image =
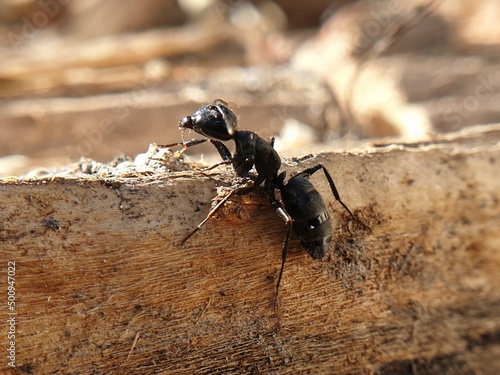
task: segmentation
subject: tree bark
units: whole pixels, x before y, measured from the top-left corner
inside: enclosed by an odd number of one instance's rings
[[[0,186],[0,253],[2,261],[1,282],[5,301],[8,262],[15,262],[15,364],[22,373],[215,373],[381,373],[494,373],[500,371],[500,180],[498,176],[500,157],[500,126],[476,127],[423,144],[375,145],[347,153],[326,152],[285,161],[283,168],[291,174],[321,162],[331,173],[343,200],[372,231],[363,230],[335,200],[321,171],[310,178],[326,201],[334,224],[334,242],[328,255],[321,261],[313,261],[293,237],[281,287],[278,309],[273,309],[276,278],[280,268],[285,226],[259,192],[232,200],[182,247],[178,244],[207,215],[217,187],[230,185],[234,174],[229,167],[210,171],[148,171],[122,172],[110,165],[93,174],[67,172],[31,179],[3,179]],[[0,338],[2,351],[10,347],[6,331]],[[2,302],[5,318],[10,312]],[[3,355],[2,367],[8,368]]]

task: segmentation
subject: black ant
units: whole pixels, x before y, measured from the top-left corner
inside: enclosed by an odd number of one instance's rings
[[[310,254],[313,259],[323,259],[332,241],[332,231],[331,220],[325,202],[320,194],[309,180],[310,176],[322,168],[327,179],[334,197],[354,219],[364,227],[369,228],[357,218],[353,214],[340,198],[338,191],[330,174],[322,164],[309,168],[293,176],[285,182],[286,172],[278,173],[281,166],[281,158],[274,148],[274,137],[267,141],[251,131],[241,131],[237,129],[237,118],[225,101],[217,99],[210,105],[200,108],[190,116],[183,117],[179,124],[179,129],[190,129],[208,138],[196,139],[168,145],[163,145],[159,147],[170,147],[178,145],[186,148],[205,142],[209,140],[216,148],[225,163],[231,163],[237,175],[241,177],[248,177],[254,181],[254,186],[235,189],[228,194],[212,209],[204,220],[182,241],[182,245],[206,223],[227,201],[235,193],[247,194],[263,183],[273,209],[285,222],[287,229],[282,251],[282,263],[276,287],[275,306],[278,300],[278,293],[288,252],[292,228],[293,228],[303,248]],[[235,143],[236,149],[233,156],[221,141],[227,141],[232,139]],[[251,175],[250,171],[254,165],[258,176]],[[280,190],[282,203],[277,199],[276,190]]]

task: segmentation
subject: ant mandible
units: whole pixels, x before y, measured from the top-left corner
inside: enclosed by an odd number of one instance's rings
[[[272,207],[279,217],[283,219],[287,228],[282,250],[282,263],[276,287],[275,301],[274,305],[277,306],[279,289],[289,248],[289,242],[293,228],[302,246],[313,259],[323,259],[332,241],[332,225],[325,202],[320,194],[309,180],[309,177],[319,170],[323,170],[335,199],[343,206],[350,216],[364,227],[370,229],[355,216],[341,199],[332,177],[326,168],[320,163],[293,176],[285,183],[286,171],[279,173],[281,158],[274,148],[274,137],[267,141],[254,132],[238,130],[236,116],[225,101],[218,99],[211,104],[199,109],[192,114],[181,119],[179,123],[179,129],[189,129],[206,137],[173,144],[158,146],[163,147],[182,146],[186,148],[208,141],[215,146],[224,163],[231,163],[237,175],[241,177],[248,177],[254,181],[254,186],[238,188],[231,191],[214,207],[200,224],[183,239],[181,246],[204,225],[229,199],[235,193],[247,194],[263,183]],[[222,141],[234,140],[236,148],[233,156]],[[257,177],[249,173],[253,166],[257,172]],[[276,197],[276,190],[280,190],[282,202]]]

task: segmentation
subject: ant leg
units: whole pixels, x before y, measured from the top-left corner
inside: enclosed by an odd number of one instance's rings
[[[162,145],[157,145],[158,148],[168,148],[176,146],[183,146],[185,150],[186,149],[192,146],[200,144],[205,142],[209,139],[203,138],[199,138],[201,139],[192,139],[187,141],[174,143],[170,144]]]
[[[210,141],[216,148],[219,154],[225,163],[229,163],[232,161],[232,157],[230,152],[228,148],[221,142],[217,140],[211,139],[210,140]]]
[[[228,148],[221,142],[217,140],[210,139],[210,141],[216,148],[223,161],[212,166],[206,170],[211,170],[221,165],[228,164],[232,164],[235,171],[238,176],[245,176],[254,164],[254,157],[255,156],[251,155],[247,157],[243,156],[239,156],[233,157],[230,152]]]
[[[188,148],[192,146],[200,144],[205,142],[209,139],[205,138],[201,138],[199,139],[193,139],[186,141],[163,145],[157,145],[158,148],[167,148],[177,146],[184,146],[184,151]],[[230,152],[227,148],[222,142],[215,140],[210,139],[210,141],[216,148],[220,155],[223,160],[227,162],[231,161],[231,156]]]
[[[268,139],[270,140],[268,141],[270,145],[274,148],[275,139],[276,138],[272,136]]]
[[[216,148],[223,161],[207,169],[210,170],[215,168],[218,166],[225,164],[232,164],[238,176],[245,176],[254,164],[254,159],[253,155],[246,157],[241,156],[233,157],[232,156],[228,148],[221,141],[210,139],[210,141]]]
[[[220,165],[227,164],[232,164],[235,171],[238,176],[245,176],[252,167],[254,163],[254,156],[252,155],[246,157],[244,156],[238,156],[232,157],[229,151],[225,145],[221,142],[216,140],[209,140],[218,150],[219,154],[223,160],[221,163],[218,163],[207,169],[210,170]]]
[[[207,168],[203,169],[203,171],[209,171],[216,168],[217,167],[222,165],[226,165],[231,163],[231,161],[222,161],[224,162],[217,163]]]
[[[208,170],[214,169],[218,166],[223,164],[227,164],[231,163],[231,156],[230,152],[226,146],[222,142],[215,140],[210,139],[210,141],[216,148],[219,154],[224,161],[213,166],[207,169]],[[158,148],[168,148],[176,146],[182,146],[185,148],[179,153],[183,154],[189,147],[197,145],[205,142],[209,139],[203,138],[198,139],[192,139],[187,141],[174,143],[165,145],[157,145]]]
[[[283,274],[288,252],[289,246],[289,241],[291,236],[293,221],[290,215],[286,211],[282,204],[277,199],[273,192],[269,192],[269,196],[270,202],[272,207],[279,217],[283,219],[287,228],[287,232],[285,236],[282,252],[282,262],[280,271],[278,279],[276,286],[276,290],[274,304],[274,310],[276,311],[278,303],[278,297],[280,284]]]
[[[307,169],[301,172],[292,178],[299,176],[309,177],[320,169],[322,169],[328,181],[333,194],[335,198],[345,209],[351,216],[355,220],[363,226],[371,231],[371,228],[365,224],[359,219],[355,216],[347,206],[341,199],[337,189],[334,183],[333,179],[326,168],[321,164],[315,166]]]
[[[205,171],[209,171],[221,165],[227,164],[231,164],[232,160],[231,154],[228,148],[221,142],[216,140],[210,139],[210,141],[216,148],[223,161],[212,166],[207,168],[203,169]]]
[[[186,141],[163,145],[157,145],[158,148],[168,148],[176,146],[183,146],[183,148],[179,153],[179,157],[183,155],[187,150],[189,147],[197,145],[205,142],[208,140],[205,138],[201,138],[199,139],[193,139]]]
[[[245,176],[251,169],[254,165],[255,163],[255,159],[254,155],[250,155],[248,156],[240,156],[232,160],[235,171],[238,176]]]
[[[233,194],[237,193],[246,194],[254,190],[253,186],[247,187],[249,186],[235,189],[230,192],[214,207],[210,211],[205,219],[187,236],[182,240],[181,245],[182,246],[199,230],[200,230],[202,226],[220,210],[225,204]]]

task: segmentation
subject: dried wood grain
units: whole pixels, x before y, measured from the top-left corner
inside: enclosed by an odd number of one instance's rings
[[[500,180],[497,175],[500,161],[499,126],[472,129],[433,143],[379,146],[348,153],[327,152],[288,161],[284,167],[292,173],[321,162],[332,172],[343,200],[374,230],[371,234],[356,226],[332,197],[320,172],[312,180],[325,198],[336,224],[334,245],[324,261],[312,261],[294,238],[284,276],[277,313],[271,307],[285,229],[282,222],[258,196],[232,202],[181,249],[178,242],[206,215],[217,186],[229,184],[233,175],[230,170],[205,173],[187,171],[126,174],[111,176],[101,169],[101,174],[61,174],[48,178],[3,180],[0,186],[0,259],[16,261],[18,308],[17,364],[38,374],[61,371],[69,373],[295,373],[489,373],[500,370],[500,230]],[[0,282],[5,286],[5,272],[0,273]],[[0,348],[7,346],[2,334]]]

